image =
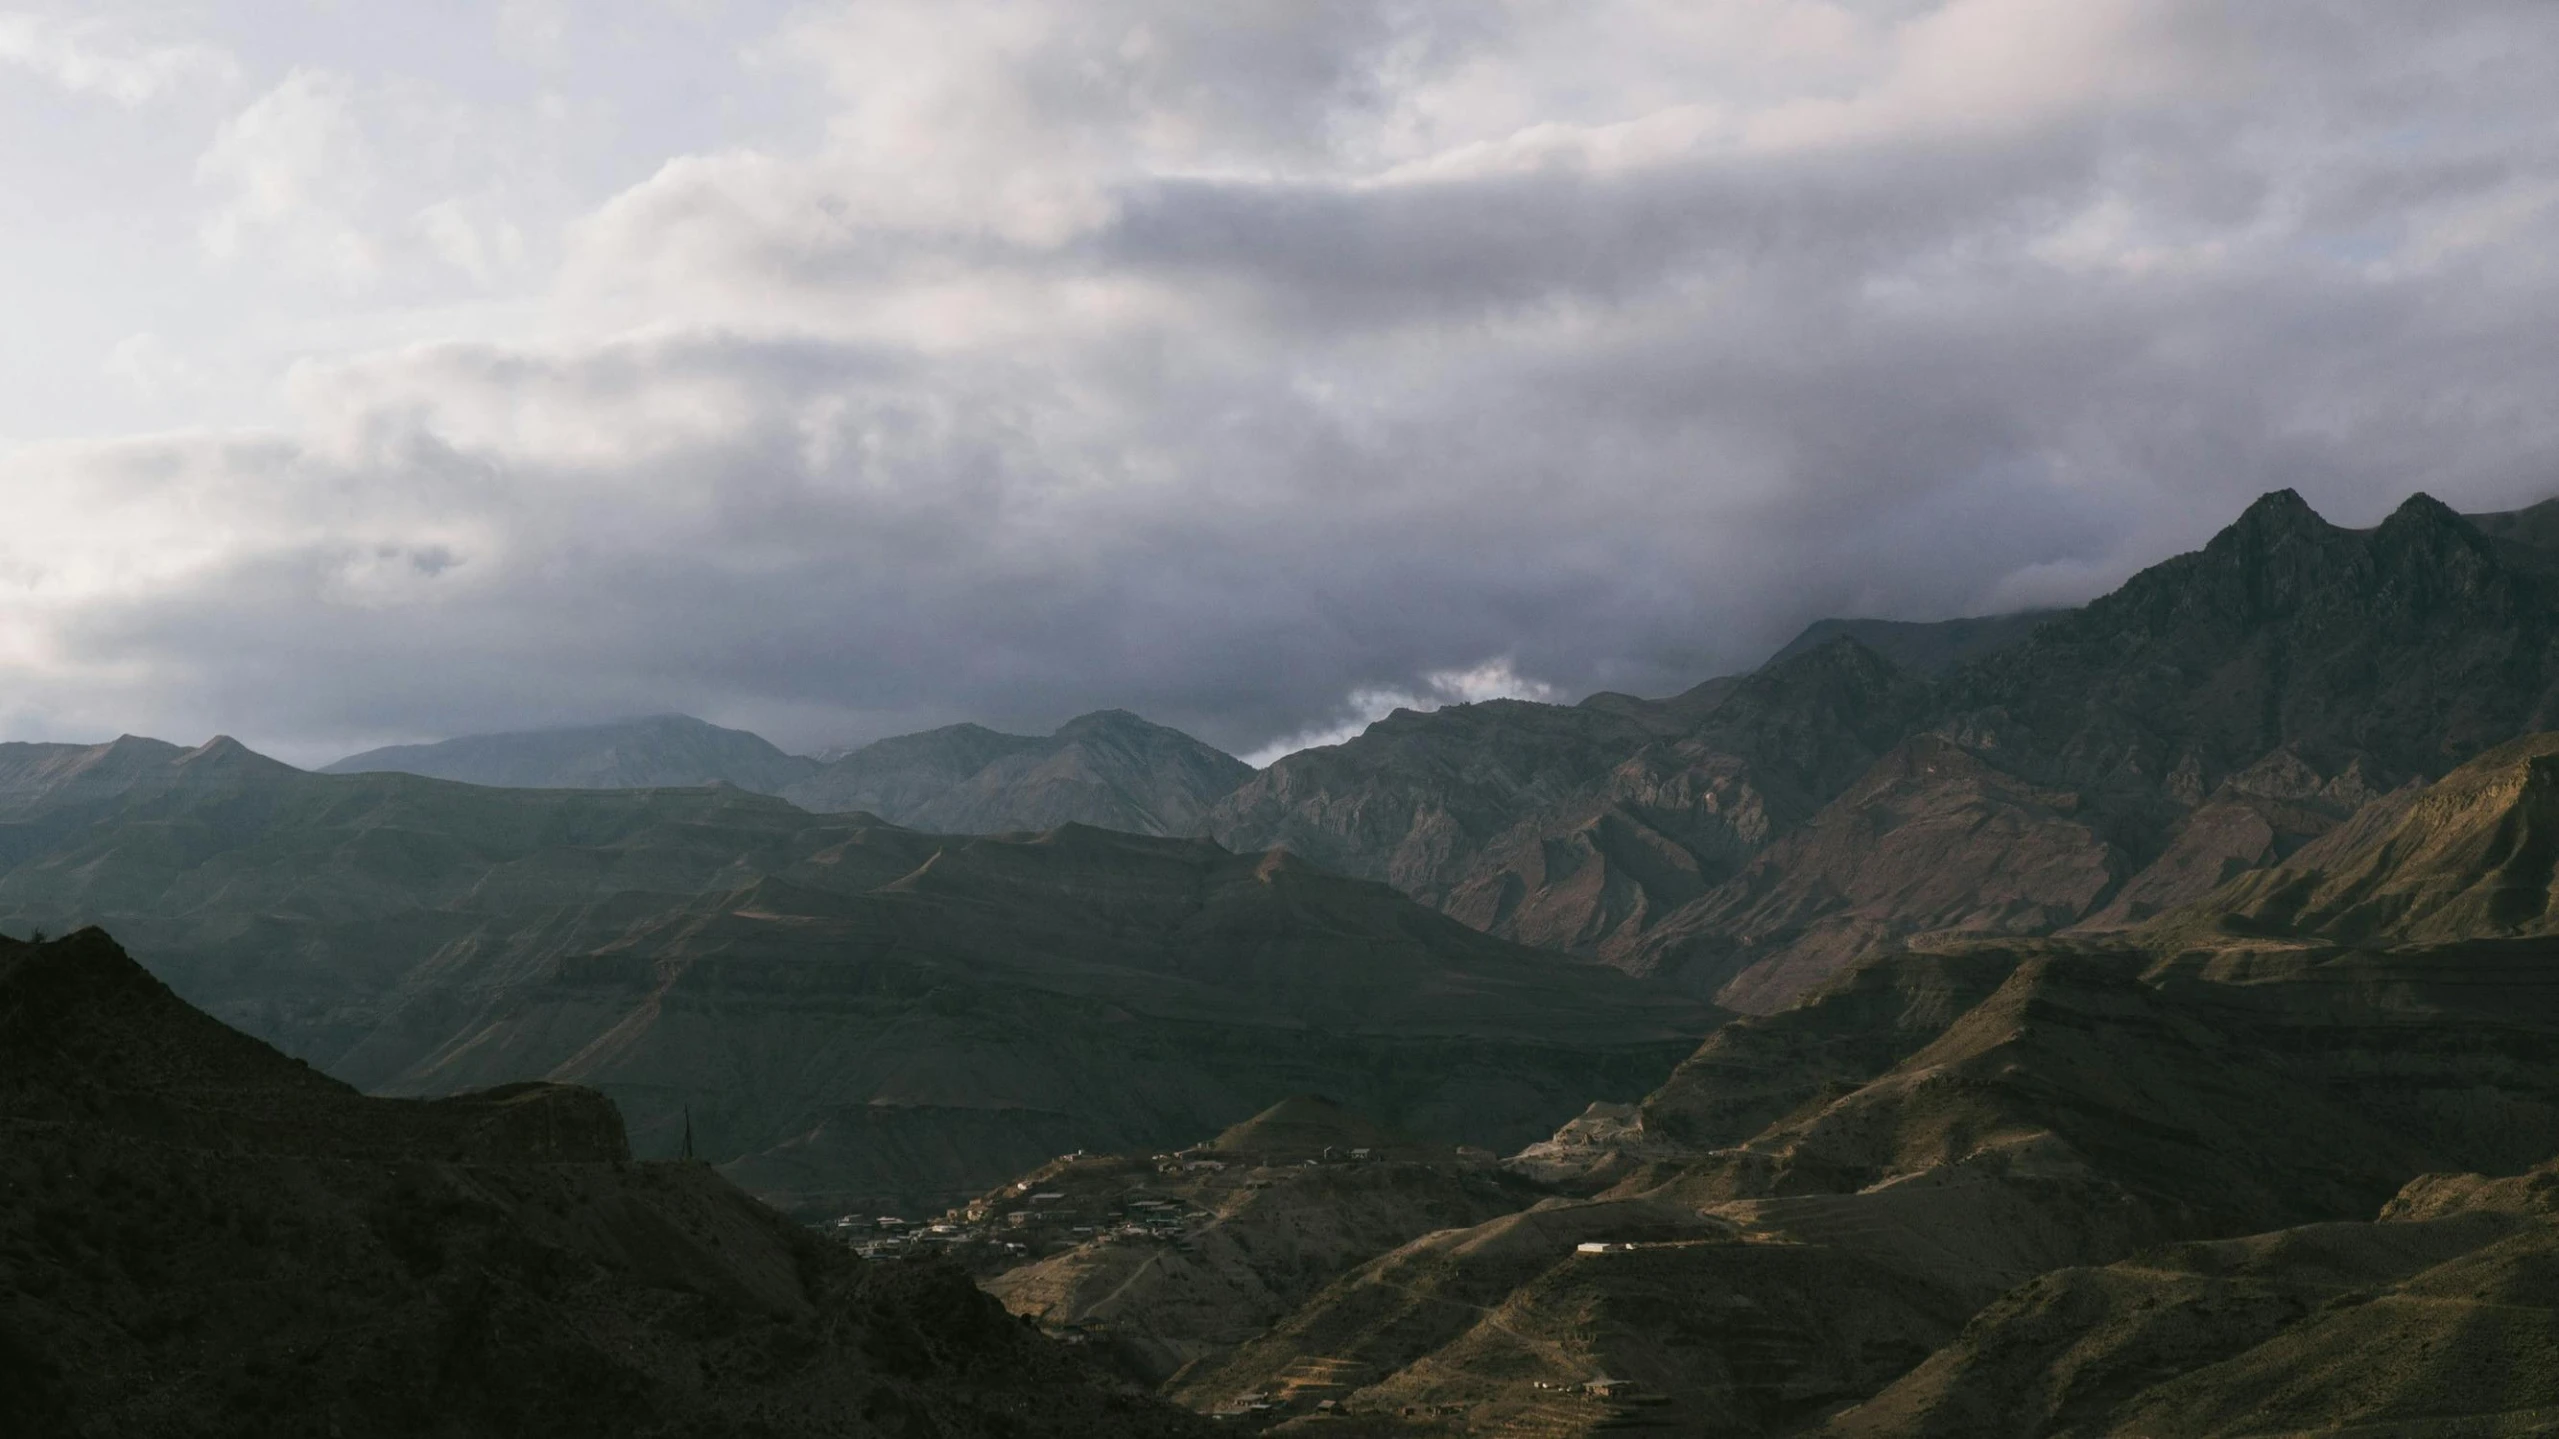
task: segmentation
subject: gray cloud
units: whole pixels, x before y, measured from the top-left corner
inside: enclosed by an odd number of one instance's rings
[[[963,718],[1024,727],[1124,704],[1243,752],[1336,727],[1381,701],[1516,689],[1669,691],[1750,662],[1822,613],[1927,617],[2081,598],[2207,535],[2261,489],[2293,484],[2339,521],[2369,523],[2414,487],[2474,509],[2558,492],[2559,123],[2542,92],[2559,63],[2559,18],[2531,0],[2436,7],[1968,0],[1892,7],[1280,5],[1230,15],[1186,5],[875,7],[796,19],[786,48],[834,87],[822,142],[684,157],[605,205],[566,236],[549,332],[306,363],[291,380],[297,422],[270,434],[53,444],[0,456],[0,485],[52,495],[0,554],[27,599],[5,665],[17,732],[232,731],[306,760],[384,740],[677,707],[807,747]],[[948,22],[939,48],[896,50],[928,12]]]

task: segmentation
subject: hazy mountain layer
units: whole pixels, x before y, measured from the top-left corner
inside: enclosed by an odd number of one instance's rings
[[[968,724],[884,740],[843,755],[777,791],[806,809],[828,813],[867,811],[900,824],[947,833],[1036,832],[1072,822],[1151,835],[1200,835],[1208,808],[1253,773],[1248,765],[1180,732],[1115,709],[1082,716],[1045,739],[1006,735]]]
[[[323,767],[321,773],[339,774],[394,771],[488,786],[523,788],[617,789],[727,784],[762,793],[775,793],[818,770],[816,761],[787,754],[752,733],[718,727],[683,715],[661,715],[603,724],[456,738],[435,743],[386,747],[350,756]]]
[[[866,1265],[763,1208],[699,1164],[631,1164],[612,1107],[588,1091],[535,1085],[430,1103],[366,1098],[187,1008],[95,930],[42,946],[0,941],[0,1278],[0,1423],[16,1434],[717,1435],[1165,1436],[1201,1432],[1196,1421],[1121,1388],[1012,1322],[945,1265]]]
[[[146,964],[214,1013],[362,1086],[435,1093],[552,1075],[597,1085],[622,1103],[642,1153],[672,1153],[688,1105],[704,1152],[754,1189],[828,1207],[939,1205],[1066,1150],[1148,1148],[1208,1134],[1289,1094],[1319,1089],[1441,1140],[1515,1148],[1600,1097],[1635,1099],[1714,1022],[1708,1009],[1605,969],[1495,941],[1376,885],[1337,879],[1284,856],[1236,856],[1209,844],[1069,827],[1036,837],[957,839],[907,831],[866,816],[821,817],[739,790],[497,790],[394,774],[306,775],[222,741],[191,752],[127,741],[93,754],[20,755],[28,797],[0,812],[0,923],[61,929],[112,923]]]

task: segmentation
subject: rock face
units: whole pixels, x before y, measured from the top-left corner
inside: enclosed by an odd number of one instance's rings
[[[739,790],[493,790],[396,774],[306,775],[224,742],[193,751],[134,743],[93,754],[18,754],[23,799],[0,812],[0,923],[54,930],[107,922],[181,995],[363,1087],[434,1094],[544,1077],[592,1084],[622,1104],[642,1154],[673,1154],[689,1107],[700,1151],[751,1188],[812,1209],[938,1207],[1064,1151],[1150,1149],[1211,1133],[1292,1093],[1321,1090],[1437,1140],[1515,1148],[1599,1098],[1639,1098],[1715,1023],[1713,1010],[1607,969],[1496,941],[1378,886],[1329,876],[1291,858],[1070,826],[1034,836],[957,838],[916,833],[862,815],[825,817]]]
[[[543,1085],[432,1102],[369,1099],[186,1007],[95,930],[45,945],[0,942],[0,1137],[0,1425],[17,1434],[741,1435],[1170,1436],[1204,1432],[1195,1421],[1108,1380],[1007,1318],[948,1265],[866,1265],[763,1208],[698,1164],[631,1164],[612,1107],[591,1092]]]
[[[661,715],[597,725],[464,737],[429,744],[393,746],[350,756],[323,767],[322,773],[341,774],[392,771],[495,787],[609,789],[690,786],[723,783],[762,793],[776,793],[818,770],[817,762],[785,753],[755,734],[718,727],[683,715]]]
[[[1574,708],[1507,702],[1389,718],[1350,743],[1283,758],[1216,806],[1210,832],[1234,846],[1285,845],[1344,872],[1382,879],[1488,932],[1588,956],[1756,1011],[1783,1007],[1856,960],[1916,941],[2124,929],[2196,900],[2234,876],[2281,862],[2390,789],[2435,778],[2487,749],[2559,719],[2559,509],[2463,518],[2421,494],[2368,532],[2330,526],[2287,490],[2266,496],[2201,551],[2166,561],[2077,611],[1919,629],[1856,621],[1818,625],[1761,671],[1658,703],[1606,695]]]
[[[1207,809],[1254,773],[1242,762],[1182,733],[1114,709],[1072,720],[1046,739],[1002,734],[969,724],[883,740],[843,755],[777,791],[804,808],[823,813],[866,811],[903,825],[949,833],[1030,832],[1076,823],[1149,835],[1189,836],[1202,833]]]

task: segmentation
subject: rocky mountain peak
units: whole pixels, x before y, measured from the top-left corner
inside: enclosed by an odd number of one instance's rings
[[[277,765],[281,763],[257,753],[231,735],[217,735],[200,746],[184,755],[180,762],[189,765]]]
[[[2298,492],[2288,487],[2260,495],[2216,539],[2236,544],[2257,543],[2288,537],[2321,535],[2335,530]]]
[[[2504,585],[2504,577],[2514,572],[2511,549],[2502,557],[2496,544],[2474,523],[2422,491],[2401,504],[2371,535],[2370,544],[2380,581],[2377,597],[2395,604],[2475,604]]]
[[[2477,533],[2474,524],[2442,502],[2424,491],[2416,491],[2401,503],[2381,526],[2385,530],[2419,527],[2464,535]]]

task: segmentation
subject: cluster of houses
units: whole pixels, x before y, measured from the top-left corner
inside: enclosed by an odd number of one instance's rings
[[[844,1215],[829,1226],[835,1236],[865,1258],[893,1258],[940,1251],[968,1261],[1008,1265],[1098,1239],[1166,1242],[1187,1245],[1197,1228],[1214,1218],[1207,1210],[1181,1200],[1135,1190],[1107,1195],[1076,1193],[1027,1180],[924,1223],[895,1216]],[[1162,1166],[1167,1172],[1189,1174],[1224,1168],[1218,1161],[1193,1161]]]
[[[915,1223],[894,1215],[869,1216],[845,1215],[829,1226],[836,1237],[865,1258],[877,1259],[954,1250],[958,1246],[993,1246],[996,1250],[1018,1256],[1028,1254],[1027,1245],[988,1233],[983,1226],[970,1224],[950,1217],[927,1223]]]

